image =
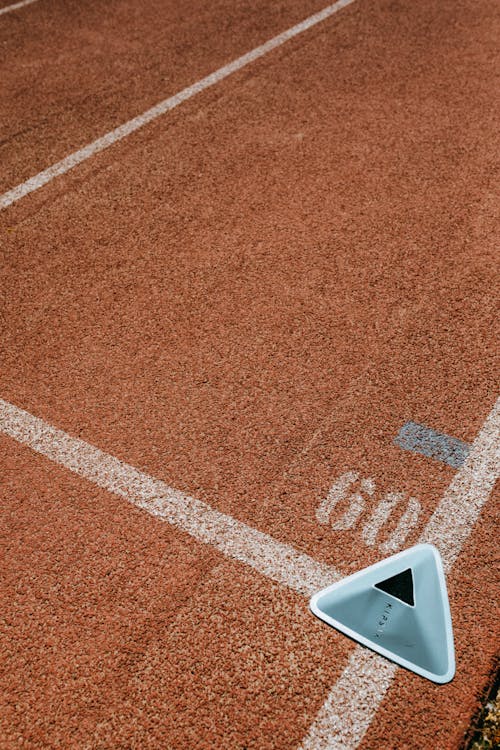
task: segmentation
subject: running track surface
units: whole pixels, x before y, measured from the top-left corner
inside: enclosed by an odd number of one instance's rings
[[[498,409],[497,354],[498,140],[498,5],[492,0],[357,0],[1,211],[2,325],[0,426],[2,515],[0,747],[5,748],[361,748],[365,750],[459,747],[494,667],[498,634]],[[322,9],[316,0],[192,3],[116,0],[108,3],[40,0],[0,14],[2,102],[0,190],[4,193]],[[314,618],[307,609],[310,592],[420,539],[432,539],[445,558],[457,660],[457,677],[447,685],[434,685],[362,649]],[[396,445],[397,432],[411,420],[470,445],[470,454],[460,468]],[[346,473],[354,477],[328,519],[318,522],[317,508]],[[374,513],[388,493],[400,493],[400,503],[380,529]],[[352,492],[364,497],[363,515],[345,529]],[[411,497],[415,510],[394,533]]]

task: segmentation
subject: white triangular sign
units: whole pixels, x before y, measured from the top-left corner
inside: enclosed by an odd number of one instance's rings
[[[449,682],[455,674],[455,661],[452,625],[443,567],[438,550],[431,544],[419,544],[356,573],[315,594],[310,601],[311,611],[321,619],[343,633],[400,665],[434,682],[441,683]]]

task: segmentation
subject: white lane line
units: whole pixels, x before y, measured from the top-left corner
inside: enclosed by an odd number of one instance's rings
[[[33,3],[37,1],[38,0],[23,0],[23,1],[1,8],[0,9],[0,15],[19,9],[25,6]]]
[[[102,488],[122,497],[151,514],[169,523],[200,541],[211,545],[228,557],[245,563],[269,578],[299,593],[307,596],[341,578],[341,574],[331,566],[319,562],[262,532],[214,509],[207,504],[170,487],[165,483],[146,474],[95,447],[52,426],[0,398],[0,431]]]
[[[389,687],[398,669],[397,665],[358,645],[352,652],[347,665],[326,699],[299,750],[350,750],[357,747],[373,719],[382,699]]]
[[[56,177],[66,173],[79,164],[100,152],[206,89],[214,85],[303,32],[323,21],[355,0],[338,0],[338,1],[257,47],[190,86],[163,101],[58,162],[0,196],[0,209],[5,208],[46,184]]]
[[[438,547],[442,556],[444,569],[447,573],[451,569],[481,512],[482,507],[487,500],[499,475],[500,451],[500,398],[495,406],[473,444],[469,454],[460,470],[455,475],[447,491],[431,517],[420,538],[421,542],[429,542]]]
[[[499,398],[471,446],[469,454],[456,474],[421,535],[420,541],[433,543],[440,551],[445,569],[449,572],[489,496],[500,471],[500,400]],[[352,653],[344,672],[334,686],[301,745],[299,750],[354,750],[361,742],[398,668],[381,657],[357,646]]]

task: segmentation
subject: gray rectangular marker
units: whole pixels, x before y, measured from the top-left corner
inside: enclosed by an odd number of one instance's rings
[[[415,422],[409,421],[403,425],[393,442],[403,449],[418,453],[445,463],[455,468],[462,466],[470,450],[470,444]]]

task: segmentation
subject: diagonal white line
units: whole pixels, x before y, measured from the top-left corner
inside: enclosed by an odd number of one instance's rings
[[[85,442],[73,437],[0,398],[0,431],[102,488],[120,496],[151,514],[169,523],[200,541],[212,545],[226,556],[245,563],[269,578],[302,594],[310,596],[316,591],[340,579],[341,575],[333,567],[319,562],[262,532],[214,509],[207,504],[172,488],[162,481],[150,476]]]
[[[74,167],[129,135],[197,94],[221,81],[233,73],[243,68],[298,35],[325,20],[355,0],[338,0],[338,1],[276,36],[176,94],[164,100],[148,110],[125,123],[68,156],[0,196],[0,209],[5,208],[59,176],[66,173]]]
[[[500,398],[495,406],[472,445],[472,449],[461,468],[454,477],[447,491],[431,517],[419,540],[433,544],[440,550],[445,571],[450,571],[480,514],[483,506],[488,498],[499,475],[500,451]]]
[[[17,10],[23,7],[33,3],[38,0],[21,0],[23,1],[1,8],[0,9],[0,15],[13,11]]]
[[[432,543],[439,549],[445,569],[448,573],[460,552],[493,488],[500,471],[500,400],[499,398],[471,447],[470,452],[436,508],[421,536],[419,541]],[[301,745],[300,750],[353,750],[359,745],[398,669],[395,665],[358,645],[353,651],[343,673],[332,689]]]

